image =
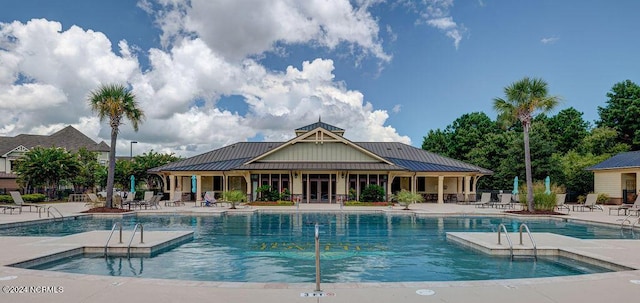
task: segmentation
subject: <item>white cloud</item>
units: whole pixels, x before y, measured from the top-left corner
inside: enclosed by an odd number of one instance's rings
[[[547,38],[542,38],[541,41],[542,44],[553,44],[559,40],[559,38],[555,37],[545,37]]]
[[[392,108],[392,112],[397,114],[398,113],[401,111],[401,107],[403,107],[399,104],[397,104]]]
[[[286,43],[314,44],[331,48],[340,43],[351,43],[382,60],[388,60],[377,39],[377,24],[366,11],[360,11],[344,1],[335,1],[343,7],[324,6],[319,0],[295,6],[291,0],[275,3],[286,7],[268,9],[291,15],[282,17],[289,22],[295,22],[300,15],[314,18],[307,20],[310,31],[289,25],[274,28],[272,23],[265,33],[270,38],[260,42],[248,38],[216,41],[217,33],[204,32],[206,37],[174,32],[174,37],[167,49],[151,49],[145,54],[128,46],[127,41],[119,41],[115,53],[111,41],[103,34],[75,26],[63,31],[60,23],[41,19],[26,22],[0,23],[0,109],[4,112],[0,117],[0,135],[14,135],[22,133],[49,134],[67,125],[73,125],[95,140],[109,142],[110,130],[106,122],[100,122],[90,111],[86,100],[87,94],[101,83],[119,82],[130,84],[147,118],[136,134],[125,119],[119,135],[117,146],[118,155],[129,155],[130,141],[139,141],[135,146],[137,153],[152,150],[188,156],[258,136],[271,140],[284,140],[292,137],[295,128],[317,121],[320,114],[326,122],[347,129],[346,136],[355,141],[383,140],[410,143],[409,137],[399,135],[393,127],[384,125],[388,117],[387,111],[375,109],[361,92],[347,89],[347,84],[335,80],[333,60],[320,58],[302,63],[300,67],[292,65],[282,71],[269,70],[251,57],[252,53],[270,51],[273,44],[292,32]],[[241,96],[247,108],[246,114],[220,109],[217,104],[222,96]],[[178,18],[205,25],[203,17],[185,9]],[[234,42],[245,54],[231,58],[227,42]],[[150,65],[143,71],[138,62],[138,55],[148,55]],[[260,25],[252,24],[233,31],[254,30]],[[220,16],[237,14],[233,3],[231,9]],[[208,4],[193,1],[205,9]],[[288,13],[285,8],[296,8]]]
[[[360,7],[355,7],[347,0],[311,0],[307,1],[287,0],[274,0],[270,1],[256,0],[238,1],[178,0],[171,1],[157,0],[163,9],[155,14],[158,23],[163,31],[162,40],[166,46],[181,41],[187,32],[199,37],[215,52],[230,60],[243,60],[249,56],[261,54],[265,52],[278,52],[277,43],[292,44],[307,44],[334,49],[343,43],[360,49],[362,53],[371,55],[385,62],[390,60],[391,56],[385,53],[378,37],[379,29],[377,22],[368,11],[369,6],[379,1],[360,1]],[[141,6],[149,8],[150,3],[145,1]]]
[[[419,24],[424,23],[437,29],[453,40],[455,48],[458,49],[459,45],[468,29],[464,25],[459,23],[454,20],[450,13],[450,9],[454,4],[454,0],[425,0],[418,2],[414,2],[410,0],[401,0],[400,2],[406,7],[419,13],[422,17],[416,22]]]

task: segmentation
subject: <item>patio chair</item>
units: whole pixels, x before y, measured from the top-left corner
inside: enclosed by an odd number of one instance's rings
[[[574,211],[579,210],[581,211],[585,211],[585,209],[590,209],[588,210],[593,211],[595,209],[604,210],[598,205],[596,205],[598,194],[592,193],[594,194],[588,194],[584,203],[582,204],[574,205],[573,208]]]
[[[609,215],[611,215],[612,210],[616,210],[617,211],[617,215],[620,215],[621,210],[624,216],[631,212],[636,212],[636,214],[639,209],[640,211],[640,196],[639,194],[633,204],[623,204],[618,206],[610,207],[609,210]]]
[[[130,210],[133,203],[134,209],[137,202],[138,201],[134,201],[135,197],[135,193],[130,193],[127,193],[126,197],[122,200],[121,207],[124,208],[125,206],[125,205],[129,207]]]
[[[46,209],[46,207],[35,203],[25,203],[20,193],[20,192],[15,191],[11,191],[10,194],[15,204],[20,207],[29,207],[29,211],[31,212],[31,208],[33,207],[37,210],[42,209]]]
[[[456,196],[456,202],[459,204],[466,204],[469,202],[467,201],[466,201],[464,193],[457,193]]]
[[[126,198],[122,203],[122,208],[123,208],[128,205],[128,209],[139,207],[142,208],[142,206],[146,204],[153,196],[153,191],[145,191],[143,198],[143,200],[135,200],[135,193],[128,193],[127,197]]]
[[[165,201],[165,206],[175,206],[184,205],[184,202],[182,202],[182,191],[174,191],[173,199]]]
[[[513,208],[512,201],[511,202],[512,194],[501,194],[500,200],[501,201],[490,204],[493,207],[499,208],[497,207],[504,208]]]
[[[103,207],[104,205],[104,201],[100,200],[98,196],[94,193],[90,193],[86,195],[89,199],[90,200],[85,203],[85,206],[94,207]]]
[[[489,207],[491,203],[491,193],[482,193],[480,201],[473,203],[471,203],[477,207],[475,208],[483,207],[481,208],[488,207]]]
[[[205,207],[214,206],[218,206],[218,203],[215,197],[215,193],[211,191],[207,191],[204,196],[204,201],[202,206],[207,206]]]
[[[570,208],[565,203],[566,198],[566,194],[556,194],[556,206],[555,206],[558,210],[565,209],[567,210],[567,214],[569,212]]]

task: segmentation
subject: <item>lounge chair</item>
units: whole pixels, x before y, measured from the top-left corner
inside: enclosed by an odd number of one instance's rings
[[[620,215],[621,210],[624,216],[631,212],[636,212],[637,214],[639,209],[640,211],[640,196],[639,194],[636,198],[635,202],[632,204],[623,204],[618,206],[610,207],[609,210],[609,215],[611,215],[612,210],[616,210],[617,211],[617,215]]]
[[[173,199],[171,200],[166,200],[165,202],[165,206],[175,206],[184,205],[184,202],[182,202],[182,192],[180,191],[174,191]]]
[[[482,193],[480,201],[473,203],[472,204],[476,206],[476,208],[480,207],[484,208],[485,207],[489,207],[491,203],[491,193]]]
[[[100,200],[98,196],[94,193],[90,193],[86,195],[89,199],[89,200],[85,205],[85,206],[94,207],[103,207],[104,205],[104,201]]]
[[[11,215],[12,214],[14,210],[18,210],[20,214],[22,211],[22,207],[14,204],[0,204],[0,207],[5,215],[9,209]]]
[[[215,197],[215,193],[211,191],[207,191],[204,196],[204,205],[202,206],[208,206],[206,207],[213,206],[217,206],[217,201]]]
[[[598,205],[596,205],[598,194],[593,193],[595,194],[588,194],[584,203],[582,204],[574,205],[573,208],[574,211],[579,210],[581,211],[585,211],[585,209],[590,209],[588,210],[593,211],[595,209],[604,210]]]
[[[152,191],[148,191],[150,192],[145,192],[145,200],[139,201],[137,201],[136,205],[142,209],[143,205],[145,209],[153,207],[157,210],[160,206],[159,203],[163,195],[161,194],[154,195]]]
[[[153,197],[153,192],[151,191],[147,191],[144,195],[143,200],[135,200],[135,193],[128,193],[126,198],[122,201],[121,207],[123,208],[127,206],[129,210],[133,207],[134,209],[137,207],[142,207],[142,205],[152,197]]]
[[[567,214],[569,212],[570,208],[565,204],[566,198],[566,194],[556,194],[556,206],[555,206],[558,210],[565,209],[567,210]]]
[[[459,204],[465,204],[469,202],[467,201],[466,201],[464,193],[457,193],[456,196],[456,202]]]
[[[511,202],[512,194],[501,194],[500,201],[491,204],[492,207],[511,208],[513,208],[512,201]]]
[[[29,207],[29,211],[31,212],[31,208],[33,207],[37,210],[42,209],[46,209],[46,207],[38,204],[32,203],[25,203],[20,193],[20,192],[15,191],[11,191],[10,194],[15,204],[20,207]]]

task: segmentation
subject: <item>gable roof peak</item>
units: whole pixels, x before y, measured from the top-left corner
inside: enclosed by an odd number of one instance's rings
[[[324,129],[332,133],[336,134],[340,136],[343,136],[345,130],[341,128],[337,127],[321,121],[321,117],[319,116],[318,122],[313,123],[299,128],[295,130],[296,136],[299,136],[315,129],[320,128]]]

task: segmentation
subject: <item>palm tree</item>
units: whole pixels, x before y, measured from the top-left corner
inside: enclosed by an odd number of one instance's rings
[[[115,148],[120,125],[124,124],[121,118],[125,117],[130,121],[134,130],[138,131],[138,124],[142,122],[144,118],[144,113],[138,106],[135,95],[127,88],[123,85],[119,84],[102,85],[95,90],[90,92],[88,99],[93,112],[97,114],[101,122],[108,118],[111,129],[111,139],[107,180],[107,188],[106,207],[112,208],[112,200],[114,184],[115,166]]]
[[[534,211],[533,188],[529,140],[529,133],[532,119],[536,112],[547,112],[553,109],[559,102],[559,97],[555,96],[548,96],[547,84],[544,80],[537,78],[531,79],[526,77],[521,80],[515,82],[503,89],[507,100],[500,98],[495,98],[493,106],[499,115],[499,119],[504,121],[512,123],[517,120],[521,123],[523,130],[525,161],[525,165],[527,192],[527,205],[530,212]]]

